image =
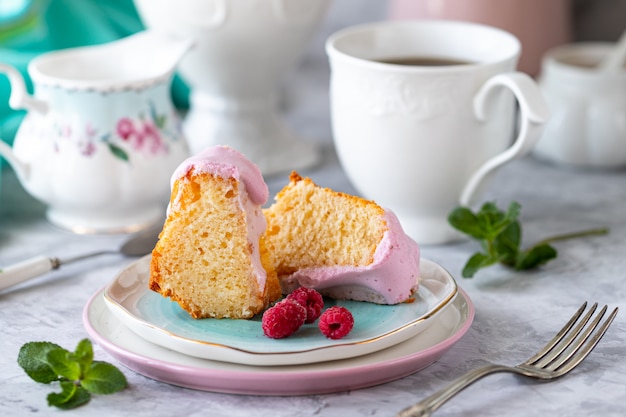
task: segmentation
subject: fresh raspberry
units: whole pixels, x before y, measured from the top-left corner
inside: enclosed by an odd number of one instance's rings
[[[292,299],[296,301],[306,309],[307,315],[305,323],[312,323],[320,317],[324,304],[323,298],[321,294],[315,290],[310,288],[300,287],[287,296],[287,299]]]
[[[271,338],[278,339],[288,337],[297,331],[305,322],[307,313],[305,308],[296,301],[291,299],[284,299],[272,307],[265,311],[262,317],[262,328],[266,336]]]
[[[354,319],[349,310],[344,307],[338,306],[332,306],[322,313],[318,326],[320,330],[327,338],[334,339],[339,339],[347,335],[352,330],[354,323]]]

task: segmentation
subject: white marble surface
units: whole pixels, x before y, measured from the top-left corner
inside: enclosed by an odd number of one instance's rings
[[[472,241],[437,247],[422,247],[423,255],[448,268],[477,307],[475,321],[468,333],[435,364],[411,376],[375,387],[327,395],[284,397],[241,396],[189,390],[157,382],[122,368],[130,382],[129,389],[110,396],[97,396],[86,406],[67,415],[202,416],[342,416],[347,417],[390,416],[488,360],[512,365],[526,358],[548,339],[584,300],[621,307],[615,322],[591,356],[568,376],[546,384],[505,374],[490,375],[460,394],[436,413],[441,416],[626,416],[626,272],[626,175],[625,171],[596,172],[575,171],[548,165],[529,157],[503,169],[488,190],[485,199],[494,199],[504,205],[513,199],[521,203],[525,242],[529,243],[554,233],[604,226],[610,227],[610,235],[558,243],[559,258],[537,271],[518,273],[495,266],[468,280],[460,278],[461,266],[477,248]],[[45,398],[51,387],[30,381],[15,361],[20,347],[28,341],[47,340],[72,349],[86,334],[80,316],[86,301],[132,259],[114,255],[72,264],[0,294],[0,415],[13,416],[38,415],[58,415],[63,412],[47,407]],[[323,185],[347,192],[354,192],[338,165],[332,147],[327,98],[328,69],[323,50],[323,38],[342,26],[382,18],[385,3],[336,0],[297,74],[287,84],[285,103],[288,117],[296,129],[324,147],[326,159],[322,166],[301,172]],[[119,247],[125,236],[77,236],[53,228],[44,219],[44,207],[26,194],[9,171],[3,172],[0,193],[0,266],[5,266],[41,253],[56,256],[77,254],[94,249]],[[286,175],[267,179],[273,194],[286,182]],[[96,359],[116,362],[99,347],[95,346]]]

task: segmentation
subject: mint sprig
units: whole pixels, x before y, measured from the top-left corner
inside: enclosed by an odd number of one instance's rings
[[[34,381],[47,384],[58,381],[62,392],[52,392],[47,397],[48,405],[57,407],[61,409],[72,409],[87,403],[91,398],[91,394],[110,394],[124,389],[127,385],[126,377],[114,366],[108,363],[94,360],[92,342],[87,339],[82,339],[73,353],[51,342],[30,342],[23,345],[20,350],[17,362]]]
[[[517,270],[526,270],[538,267],[557,257],[558,251],[549,244],[556,241],[608,233],[608,229],[602,228],[554,236],[545,239],[524,250],[520,249],[522,238],[522,229],[518,217],[521,211],[521,205],[516,202],[511,202],[506,212],[499,209],[494,202],[487,202],[475,213],[467,207],[458,207],[451,212],[448,218],[449,223],[456,229],[479,241],[483,251],[473,254],[462,269],[462,277],[471,278],[481,269],[499,263]]]

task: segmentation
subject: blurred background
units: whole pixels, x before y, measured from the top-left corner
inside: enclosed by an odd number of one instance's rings
[[[323,45],[325,38],[333,32],[348,25],[391,18],[396,19],[421,17],[465,19],[500,26],[513,32],[525,42],[524,36],[529,36],[528,42],[543,42],[543,47],[549,47],[556,43],[590,41],[616,41],[624,29],[626,21],[626,0],[386,0],[333,0],[324,22],[300,66],[300,71],[306,71],[306,65],[327,65]],[[28,80],[26,66],[32,58],[46,51],[108,42],[144,29],[131,0],[0,0],[0,61],[16,66]],[[8,105],[9,87],[6,77],[0,77],[0,139],[10,143],[25,112],[11,110]],[[183,111],[188,107],[188,90],[181,78],[175,78],[172,88],[174,104]],[[536,57],[525,56],[523,51],[520,69],[535,75],[539,64]],[[527,55],[532,52],[533,45],[526,45]],[[351,16],[351,22],[345,16]]]

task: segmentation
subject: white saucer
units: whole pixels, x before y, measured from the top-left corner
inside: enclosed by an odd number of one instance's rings
[[[84,308],[83,318],[85,327],[91,338],[123,365],[149,378],[179,386],[206,391],[255,395],[307,395],[346,391],[372,386],[398,379],[421,370],[436,361],[458,341],[469,329],[474,317],[474,307],[467,295],[460,289],[457,296],[435,317],[431,326],[418,335],[386,349],[369,354],[347,359],[304,365],[280,366],[251,366],[203,359],[186,355],[151,343],[136,334],[118,320],[105,305],[103,291],[96,293]]]
[[[105,289],[105,302],[113,314],[138,335],[153,343],[187,355],[207,359],[259,366],[304,364],[342,359],[371,353],[407,340],[428,328],[439,313],[454,298],[458,290],[455,280],[445,269],[431,261],[422,258],[420,286],[413,302],[394,305],[380,305],[364,302],[325,300],[325,306],[342,305],[350,310],[355,320],[354,329],[345,337],[336,341],[326,338],[319,330],[316,323],[303,325],[292,337],[276,340],[264,336],[261,326],[261,314],[250,320],[212,319],[193,319],[176,303],[148,289],[150,255],[123,269]]]

